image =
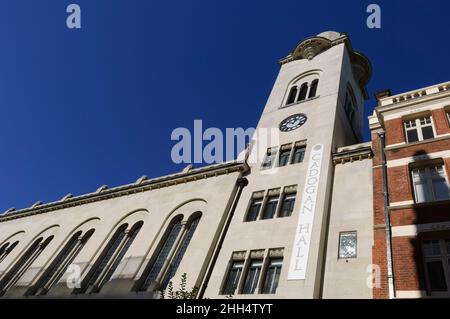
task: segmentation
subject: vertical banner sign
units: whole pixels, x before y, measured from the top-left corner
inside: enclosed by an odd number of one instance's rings
[[[292,252],[288,277],[288,280],[304,280],[306,276],[306,270],[311,238],[311,234],[313,223],[319,184],[324,145],[318,144],[312,147],[309,161],[301,204],[298,220],[294,243],[292,248]]]

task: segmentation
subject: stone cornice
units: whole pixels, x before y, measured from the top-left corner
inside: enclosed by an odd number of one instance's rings
[[[152,179],[140,179],[135,183],[95,192],[78,196],[66,197],[59,201],[45,204],[35,205],[31,207],[15,211],[10,211],[0,216],[0,223],[14,219],[21,218],[33,215],[40,214],[86,204],[114,198],[167,187],[177,185],[217,176],[237,172],[245,173],[248,169],[246,162],[234,161],[205,167],[196,169],[183,170],[183,172]]]
[[[373,152],[371,147],[369,146],[365,146],[359,148],[348,150],[344,150],[333,154],[332,157],[334,165],[343,164],[350,162],[358,161],[366,159],[371,159],[373,156]]]

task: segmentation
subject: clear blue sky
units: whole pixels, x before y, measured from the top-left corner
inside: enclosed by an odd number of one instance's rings
[[[102,184],[115,186],[132,182],[142,175],[154,177],[178,171],[183,168],[172,163],[170,156],[172,130],[177,127],[192,128],[194,119],[202,119],[206,127],[255,127],[279,69],[277,61],[291,51],[301,39],[328,30],[346,31],[351,38],[354,48],[366,54],[373,64],[374,73],[368,88],[371,96],[378,90],[389,87],[396,93],[450,80],[449,45],[449,26],[450,4],[448,0],[414,1],[363,1],[359,0],[331,1],[278,1],[193,0],[189,1],[147,0],[0,0],[0,212],[10,207],[24,208],[39,200],[46,202],[57,200],[69,192],[77,195],[93,191]],[[371,30],[366,27],[366,6],[373,2],[382,6],[382,30]],[[82,11],[82,30],[66,29],[66,6],[71,3],[80,4]],[[375,104],[372,98],[366,105],[368,115]]]

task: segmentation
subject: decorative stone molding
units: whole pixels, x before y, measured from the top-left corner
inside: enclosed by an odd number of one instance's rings
[[[296,193],[297,191],[297,185],[290,185],[292,186],[288,186],[284,187],[284,193],[287,194]]]
[[[245,260],[246,255],[246,251],[241,251],[239,252],[233,252],[232,256],[232,260],[235,261],[240,261]]]
[[[278,189],[272,189],[268,190],[268,196],[279,196],[280,192],[280,188],[276,188]]]
[[[104,190],[100,193],[94,193],[86,194],[66,199],[64,202],[59,201],[40,205],[10,212],[6,215],[0,215],[0,222],[8,221],[10,220],[53,211],[82,205],[143,192],[159,189],[173,185],[182,184],[221,175],[225,175],[236,172],[246,173],[248,170],[246,163],[239,161],[233,161],[209,166],[192,170],[187,173],[178,173],[144,181],[139,186],[134,183]]]
[[[279,258],[283,257],[284,252],[284,248],[277,248],[273,249],[270,249],[268,254],[269,258]]]
[[[254,251],[251,251],[250,254],[250,258],[253,259],[263,259],[264,257],[264,255],[265,251],[263,250],[258,250]]]
[[[252,198],[255,199],[262,199],[264,196],[264,191],[257,191],[259,192],[255,192],[252,194]]]
[[[360,161],[366,159],[371,159],[373,156],[373,152],[371,147],[369,146],[365,146],[367,147],[362,147],[354,149],[347,150],[343,150],[332,155],[334,165],[349,163],[356,161]]]

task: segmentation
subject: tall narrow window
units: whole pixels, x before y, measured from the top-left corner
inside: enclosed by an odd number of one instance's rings
[[[258,217],[262,205],[263,199],[261,198],[257,198],[259,199],[252,199],[249,209],[246,216],[246,221],[249,222],[256,221]]]
[[[295,101],[296,95],[297,97],[297,92],[298,90],[296,86],[295,86],[291,88],[286,105],[293,104]]]
[[[357,235],[356,231],[351,231],[353,232],[341,232],[339,235],[339,259],[345,259],[356,258],[357,256]]]
[[[16,241],[11,244],[12,243],[8,242],[4,244],[0,247],[0,263],[9,255],[14,248],[18,245],[19,241]]]
[[[198,225],[201,217],[196,217],[191,223],[182,241],[181,245],[175,255],[170,264],[167,272],[161,286],[162,289],[165,289],[170,281],[176,273],[191,240]]]
[[[290,194],[286,194],[284,197],[280,211],[279,216],[280,217],[286,217],[291,216],[294,208],[295,203],[296,193],[292,193]]]
[[[449,126],[450,124],[450,111],[447,111],[446,114],[448,122]]]
[[[275,294],[277,289],[281,272],[283,260],[282,258],[277,258],[275,259],[271,259],[267,268],[267,270],[264,282],[263,291],[264,294]]]
[[[47,294],[54,285],[59,281],[66,271],[69,266],[73,261],[89,239],[95,231],[92,229],[84,234],[80,231],[72,236],[60,253],[46,271],[42,277],[38,282],[26,295],[43,295]]]
[[[446,175],[445,170],[443,165],[433,165],[435,166],[417,168],[412,170],[412,177],[416,202],[419,203],[435,201],[440,200],[445,200],[450,198],[450,193]]]
[[[295,164],[303,162],[306,150],[306,146],[299,146],[294,149],[294,152],[292,157],[291,164]]]
[[[170,231],[164,239],[163,243],[159,250],[155,260],[153,262],[148,273],[144,282],[140,288],[140,290],[144,291],[154,282],[155,282],[163,267],[164,263],[168,257],[171,250],[180,232],[182,227],[181,220],[173,225]]]
[[[291,149],[280,150],[279,161],[278,165],[279,167],[283,167],[287,165],[288,165],[291,152]]]
[[[277,151],[276,149],[268,149],[266,155],[262,164],[262,169],[264,170],[272,168],[275,158]]]
[[[407,143],[410,143],[434,138],[434,132],[432,120],[432,116],[427,116],[429,117],[424,117],[411,120],[404,121],[405,132],[406,132]]]
[[[308,98],[312,98],[316,96],[317,92],[318,82],[319,80],[317,79],[312,82]]]
[[[278,196],[270,196],[267,200],[264,210],[262,219],[270,219],[274,218],[276,211],[278,203]]]
[[[300,101],[304,101],[306,98],[308,90],[308,83],[303,83],[300,89],[300,90],[297,101],[300,102]]]
[[[422,244],[423,254],[424,258],[428,289],[430,293],[438,295],[443,294],[447,295],[449,293],[450,281],[450,240],[425,240]]]
[[[234,294],[239,282],[240,277],[244,266],[244,262],[242,261],[234,261],[229,270],[226,281],[225,282],[222,294],[225,295],[230,295]]]
[[[86,283],[82,285],[81,293],[97,293],[103,288],[104,284],[108,282],[127,251],[133,242],[143,224],[142,222],[137,222],[128,232],[127,230],[128,224],[122,225],[116,232],[94,268],[91,276],[86,279]]]
[[[20,258],[18,261],[13,267],[4,277],[0,282],[0,296],[7,292],[7,290],[14,286],[17,282],[30,267],[52,240],[54,236],[50,236],[45,240],[41,237],[34,241],[33,243]]]
[[[257,287],[263,263],[263,260],[252,260],[248,268],[242,293],[245,294],[253,294],[255,291]]]

